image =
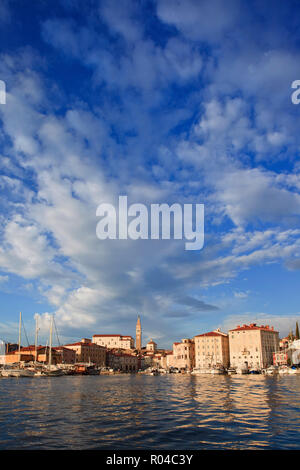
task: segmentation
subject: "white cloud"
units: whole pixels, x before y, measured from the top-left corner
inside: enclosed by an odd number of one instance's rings
[[[171,0],[157,0],[157,13],[159,18],[164,22],[173,25],[186,36],[195,40],[206,40],[214,42],[218,41],[223,34],[230,30],[235,21],[238,17],[239,11],[239,2],[233,0],[229,0],[226,4],[220,0],[203,0],[199,1],[187,0],[178,0],[175,2]]]

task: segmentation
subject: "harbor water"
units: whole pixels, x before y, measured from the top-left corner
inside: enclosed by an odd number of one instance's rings
[[[47,378],[0,378],[0,449],[104,449],[108,450],[157,449],[300,449],[300,375],[284,376],[264,376],[260,375],[242,376],[192,376],[177,374],[157,376],[131,375],[124,374],[111,376],[70,376]]]

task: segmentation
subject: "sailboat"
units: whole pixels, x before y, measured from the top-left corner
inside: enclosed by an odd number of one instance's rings
[[[50,327],[49,347],[49,354],[48,367],[43,371],[44,375],[49,376],[59,376],[64,375],[63,371],[55,365],[52,365],[52,341],[53,321],[53,315],[51,316]]]
[[[21,364],[21,341],[22,319],[22,315],[20,311],[19,328],[19,334],[18,351],[19,359],[18,364],[20,364],[16,367],[5,368],[5,367],[2,369],[1,374],[4,377],[33,377],[34,375],[34,371],[23,367],[22,369]]]

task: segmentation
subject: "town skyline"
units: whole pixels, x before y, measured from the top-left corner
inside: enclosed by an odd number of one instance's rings
[[[242,325],[252,324],[257,325],[259,322],[253,321],[245,322],[241,321],[238,323],[227,328],[227,330],[216,327],[209,330],[203,331],[200,329],[192,334],[171,339],[171,342],[167,345],[163,344],[159,344],[159,339],[145,335],[142,325],[143,316],[139,314],[136,316],[135,332],[129,335],[128,332],[112,331],[104,333],[99,333],[91,332],[87,335],[81,335],[77,337],[67,338],[61,337],[55,323],[55,334],[53,334],[53,344],[59,346],[67,342],[71,343],[80,341],[83,338],[102,336],[116,336],[126,338],[130,338],[134,341],[136,350],[140,350],[146,347],[146,344],[154,340],[162,349],[171,350],[174,343],[185,338],[193,339],[194,337],[205,334],[210,331],[215,331],[219,330],[228,335],[228,332],[240,327]],[[27,345],[23,344],[21,345],[24,347],[32,346],[37,338],[40,338],[39,345],[48,344],[49,338],[49,331],[51,323],[51,316],[54,320],[55,315],[49,315],[48,322],[43,322],[43,327],[41,328],[39,322],[40,316],[36,320],[34,333],[28,333],[23,321],[22,320],[21,334],[24,342],[24,335],[26,341],[28,341]],[[291,336],[291,335],[297,339],[297,327],[299,332],[298,319],[296,319],[294,325],[291,325],[285,329],[288,333],[284,333],[272,325],[271,328],[279,333],[279,338],[285,338]],[[16,331],[15,341],[9,340],[0,334],[0,340],[1,340],[7,343],[17,344],[18,342],[17,337],[19,333],[20,324],[18,326],[18,331]],[[270,327],[270,324],[266,323],[264,325],[260,322],[260,325]],[[33,338],[33,342],[29,340]],[[42,329],[43,333],[40,334]]]
[[[210,374],[236,373],[241,374],[256,373],[267,373],[266,369],[270,368],[269,372],[274,373],[274,367],[284,367],[284,371],[288,373],[287,365],[298,365],[300,358],[300,340],[299,325],[297,321],[294,335],[292,329],[288,337],[280,338],[279,332],[269,325],[259,325],[255,323],[238,325],[227,332],[222,332],[219,328],[173,342],[171,350],[160,347],[152,338],[143,347],[142,342],[142,327],[140,315],[137,316],[135,338],[129,335],[113,334],[93,334],[90,339],[85,337],[75,342],[61,344],[53,317],[51,317],[49,340],[46,345],[40,345],[38,337],[38,321],[36,317],[35,345],[22,346],[22,315],[20,311],[18,344],[11,344],[0,340],[0,364],[34,364],[36,369],[38,364],[42,367],[48,364],[49,371],[52,365],[57,366],[55,374],[63,375],[58,365],[69,368],[69,373],[87,374],[89,368],[93,368],[92,374],[98,374],[102,371],[131,373],[136,372],[152,374],[154,368],[155,374],[162,373],[170,373],[176,369],[179,373]],[[58,346],[53,345],[53,327],[57,336]],[[35,371],[39,377],[41,372]],[[25,332],[27,343],[28,338]]]

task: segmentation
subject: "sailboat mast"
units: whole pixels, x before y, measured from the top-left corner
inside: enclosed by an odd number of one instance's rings
[[[36,316],[36,322],[35,339],[35,364],[37,361],[37,352],[38,336],[38,316]]]
[[[50,331],[49,346],[50,344],[49,351],[49,369],[51,368],[52,356],[52,338],[53,322],[53,316],[51,316],[50,327]]]
[[[20,311],[19,324],[19,337],[18,346],[19,358],[19,362],[21,359],[21,333],[22,319],[22,315]]]

